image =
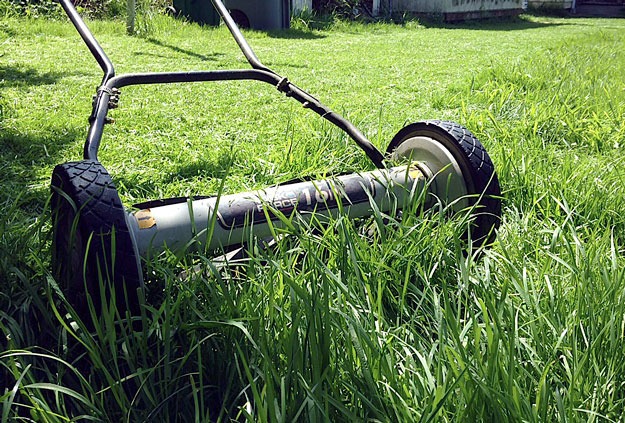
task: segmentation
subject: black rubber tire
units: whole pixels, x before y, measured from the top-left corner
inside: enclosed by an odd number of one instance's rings
[[[418,136],[428,137],[442,144],[452,155],[460,166],[467,187],[470,205],[474,208],[474,219],[470,231],[470,237],[474,246],[490,245],[496,239],[496,231],[500,224],[502,207],[500,186],[492,160],[479,140],[467,129],[460,125],[453,122],[435,120],[409,124],[398,132],[392,140],[387,149],[389,156],[401,144],[408,139]]]
[[[51,201],[53,231],[52,248],[52,268],[54,276],[69,302],[83,320],[89,316],[87,301],[87,295],[91,296],[96,313],[100,314],[102,302],[101,298],[100,281],[105,282],[104,291],[105,299],[109,299],[114,291],[117,308],[122,315],[128,310],[134,315],[138,314],[138,288],[142,286],[142,275],[125,217],[124,209],[112,179],[100,162],[92,160],[85,160],[57,165],[53,171],[51,185],[52,192]]]

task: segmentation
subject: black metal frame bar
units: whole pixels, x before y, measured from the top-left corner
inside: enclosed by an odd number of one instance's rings
[[[96,160],[109,109],[117,103],[118,89],[125,86],[136,85],[189,82],[252,80],[268,83],[273,85],[287,96],[291,97],[332,123],[348,134],[366,154],[378,168],[385,168],[384,155],[348,120],[331,110],[314,97],[261,63],[239,29],[221,0],[211,0],[252,68],[245,70],[218,70],[183,72],[143,73],[115,76],[114,66],[69,0],[59,0],[63,8],[105,74],[94,99],[93,108],[89,121],[90,125],[83,153],[85,159]]]

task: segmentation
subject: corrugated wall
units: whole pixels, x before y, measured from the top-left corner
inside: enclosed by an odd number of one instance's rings
[[[402,11],[420,13],[456,13],[479,12],[496,11],[522,9],[523,4],[523,0],[440,0],[436,1],[428,0],[393,0],[392,5],[393,11]]]
[[[520,10],[527,4],[527,0],[429,0],[373,0],[373,8],[374,13],[379,12],[383,13],[391,10],[395,12],[433,13],[440,14],[458,14],[478,12],[491,12]],[[294,13],[307,9],[312,11],[312,0],[292,0],[292,9]],[[555,3],[555,0],[546,0],[540,3],[552,2]]]
[[[544,0],[540,1],[532,0],[528,0],[528,4],[530,8],[534,8],[563,9],[572,9],[573,1],[557,0]]]
[[[292,10],[294,14],[295,14],[304,10],[312,10],[312,0],[292,0]]]

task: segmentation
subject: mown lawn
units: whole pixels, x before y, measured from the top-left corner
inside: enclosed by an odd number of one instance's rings
[[[71,25],[64,21],[6,18],[0,20],[0,393],[2,422],[29,417],[36,421],[64,421],[82,416],[105,421],[181,420],[316,421],[622,421],[625,410],[625,82],[625,20],[526,17],[513,21],[457,25],[336,23],[315,31],[298,22],[295,29],[282,33],[245,32],[261,61],[351,119],[381,150],[405,123],[427,119],[451,119],[469,128],[485,145],[495,163],[504,194],[503,222],[494,245],[477,256],[463,254],[459,237],[465,231],[459,221],[442,221],[435,213],[355,222],[340,217],[315,231],[300,224],[272,250],[255,252],[246,267],[221,271],[203,254],[180,258],[167,254],[148,264],[147,302],[138,325],[104,315],[92,334],[72,324],[50,270],[49,180],[54,164],[81,158],[93,93],[102,75]],[[233,82],[126,88],[105,134],[99,157],[114,178],[125,203],[172,196],[207,194],[253,189],[303,176],[319,176],[374,168],[348,137],[266,84]],[[126,72],[239,68],[248,67],[225,28],[211,29],[157,17],[150,37],[126,37],[123,22],[88,22],[121,74]]]

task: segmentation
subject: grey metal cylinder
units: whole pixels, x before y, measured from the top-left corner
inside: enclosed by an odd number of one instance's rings
[[[310,219],[313,214],[317,217],[337,215],[341,209],[350,218],[364,217],[372,214],[372,203],[382,212],[401,209],[426,186],[426,178],[420,168],[413,164],[381,170],[340,176],[332,179],[301,182],[250,192],[176,203],[127,213],[127,222],[141,257],[146,258],[167,249],[178,252],[198,249],[213,250],[234,245],[240,245],[250,240],[251,236],[261,238],[272,236],[272,228],[281,228],[285,226],[279,216],[290,218],[295,212],[304,219]]]

